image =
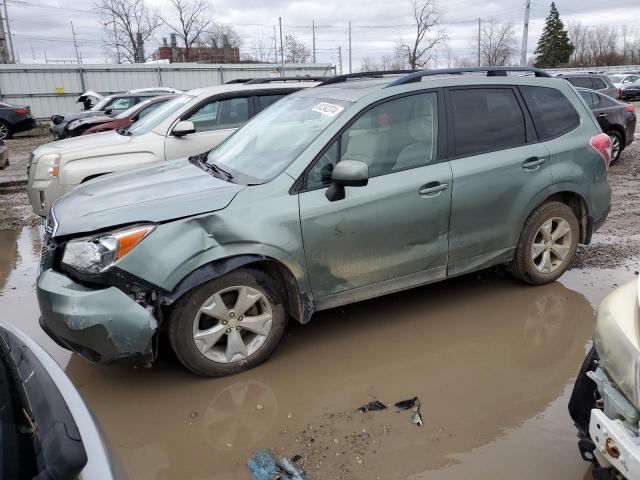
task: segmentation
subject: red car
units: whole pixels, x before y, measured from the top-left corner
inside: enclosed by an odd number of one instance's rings
[[[153,97],[136,104],[113,117],[107,115],[91,117],[80,119],[70,123],[68,127],[70,136],[86,135],[123,128],[127,128],[136,121],[150,113],[165,102],[175,96],[173,95],[165,95],[163,96]]]

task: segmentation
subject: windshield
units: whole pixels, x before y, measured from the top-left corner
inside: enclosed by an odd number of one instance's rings
[[[91,111],[101,111],[113,100],[113,96],[107,96],[102,99],[89,110]]]
[[[285,169],[304,149],[342,113],[349,103],[341,101],[292,96],[280,100],[248,122],[223,143],[209,153],[207,163],[213,164],[230,173],[235,177],[239,175],[249,178],[249,183],[263,183],[270,180]]]
[[[124,119],[129,117],[133,114],[139,109],[143,108],[150,103],[150,100],[147,100],[132,106],[119,114],[115,116],[115,119]]]
[[[134,135],[140,135],[148,133],[168,117],[193,99],[194,97],[187,95],[181,95],[166,102],[138,121],[127,131]]]

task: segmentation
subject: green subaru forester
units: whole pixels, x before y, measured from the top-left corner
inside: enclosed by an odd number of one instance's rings
[[[275,350],[290,319],[306,324],[315,312],[502,264],[517,278],[532,284],[553,282],[568,268],[579,243],[587,244],[610,210],[611,191],[606,177],[611,145],[585,103],[569,83],[531,68],[490,68],[441,70],[389,75],[374,73],[337,77],[283,99],[253,118],[222,144],[206,154],[125,173],[110,175],[85,183],[57,201],[48,218],[37,288],[42,328],[60,344],[97,363],[121,360],[148,362],[156,358],[159,335],[166,334],[178,358],[191,372],[213,376],[233,374],[258,365]]]

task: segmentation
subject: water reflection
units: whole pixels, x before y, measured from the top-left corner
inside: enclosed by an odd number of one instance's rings
[[[309,326],[293,326],[283,345],[265,365],[244,374],[220,379],[199,379],[184,371],[171,357],[150,369],[92,366],[74,354],[66,370],[92,406],[129,471],[136,472],[136,478],[204,478],[215,472],[222,478],[246,478],[245,461],[257,447],[279,447],[296,454],[296,434],[328,412],[339,412],[353,408],[374,397],[390,402],[415,394],[424,399],[426,430],[420,430],[388,412],[393,434],[381,440],[377,453],[366,465],[386,478],[396,478],[456,463],[450,455],[474,450],[539,415],[564,392],[576,372],[592,329],[593,309],[583,296],[558,284],[532,288],[498,277],[482,282],[470,277],[422,288],[319,314]],[[527,450],[527,460],[536,465],[557,454],[571,465],[579,463],[573,443],[570,450],[559,452],[534,447]],[[156,466],[140,476],[141,457],[131,453],[144,451],[158,459]],[[563,429],[554,433],[575,440],[570,423],[563,420]],[[434,443],[432,432],[444,428],[448,434]],[[354,427],[337,423],[330,428],[343,433]]]

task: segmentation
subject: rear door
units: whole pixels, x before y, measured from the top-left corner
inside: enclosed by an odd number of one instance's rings
[[[195,129],[195,133],[179,137],[173,136],[170,130],[165,141],[165,152],[166,160],[170,160],[207,152],[220,143],[251,117],[253,112],[253,104],[250,91],[243,96],[237,96],[222,98],[218,96],[201,103],[182,116],[180,120],[187,120],[193,122]]]
[[[492,87],[473,86],[447,89],[447,103],[450,161],[453,177],[451,220],[449,236],[449,258],[448,275],[454,275],[493,264],[497,260],[509,258],[520,233],[524,211],[534,197],[552,183],[548,150],[542,143],[538,143],[534,128],[525,105],[517,89],[509,86]]]

